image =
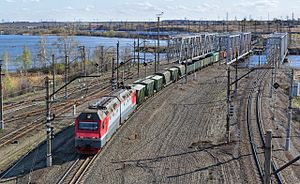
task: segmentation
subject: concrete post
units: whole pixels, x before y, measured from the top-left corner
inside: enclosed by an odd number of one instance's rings
[[[230,67],[228,64],[227,68],[228,66],[227,71],[227,109],[226,124],[226,131],[227,143],[231,142],[230,141],[230,117],[229,113],[230,99]]]
[[[137,43],[138,41],[137,46],[137,50],[138,54],[137,52],[138,56],[137,54],[138,59],[137,57],[138,63],[138,77],[140,77],[140,46],[139,37],[138,39]]]
[[[272,151],[272,130],[267,130],[265,140],[266,140],[265,149],[265,162],[264,167],[265,171],[264,180],[264,184],[270,184],[271,172],[271,167]]]
[[[291,131],[292,115],[292,93],[293,77],[293,72],[294,74],[293,68],[290,76],[290,83],[289,92],[288,109],[288,126],[286,132],[286,141],[285,150],[288,151],[289,151],[290,147],[290,141]]]
[[[119,61],[120,63],[119,58],[119,40],[117,43],[117,64],[116,62],[117,66],[116,64],[117,71],[116,76],[117,84],[117,88],[119,88]]]
[[[55,70],[55,56],[53,53],[52,58],[52,78],[53,82],[52,89],[52,93],[56,92],[55,91],[55,86],[56,88],[55,84],[56,86],[55,75],[56,71]],[[53,97],[54,100],[55,96],[55,94]]]
[[[65,77],[64,81],[66,86],[65,89],[65,99],[68,99],[68,88],[66,84],[68,83],[69,73],[68,75],[69,71],[69,67],[68,64],[69,66],[68,59],[68,55],[66,55],[65,58],[65,72],[64,77]]]
[[[74,104],[73,107],[73,116],[76,117],[76,104]]]
[[[3,81],[2,76],[3,78],[2,73],[2,60],[0,60],[0,101],[1,99],[0,106],[0,130],[3,129],[4,129],[3,113],[3,87],[2,82],[3,84],[2,79]]]
[[[46,123],[47,141],[47,167],[51,167],[52,165],[52,129],[51,125],[50,108],[50,102],[49,95],[50,97],[49,90],[49,78],[47,75],[45,79],[46,95]]]

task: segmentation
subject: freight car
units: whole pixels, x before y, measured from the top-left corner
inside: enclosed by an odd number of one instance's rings
[[[77,151],[82,154],[96,154],[110,139],[113,134],[122,124],[136,109],[139,106],[148,98],[161,90],[165,87],[186,75],[186,71],[189,74],[201,69],[218,61],[219,59],[219,53],[207,55],[205,58],[201,58],[188,63],[185,69],[185,65],[177,64],[173,66],[155,74],[139,80],[129,85],[124,89],[120,89],[108,96],[103,96],[97,101],[90,105],[88,109],[80,114],[75,121],[75,147]]]

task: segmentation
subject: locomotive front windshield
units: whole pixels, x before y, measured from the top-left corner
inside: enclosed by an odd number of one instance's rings
[[[98,130],[98,122],[79,122],[78,127],[78,129],[83,130],[87,130],[94,131]]]

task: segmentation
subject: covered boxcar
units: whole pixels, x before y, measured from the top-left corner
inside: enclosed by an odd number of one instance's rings
[[[156,75],[158,75],[163,77],[163,82],[164,86],[168,85],[172,82],[171,79],[171,75],[170,71],[166,71],[168,70],[156,73]]]
[[[150,79],[143,79],[145,80],[140,80],[133,83],[136,84],[140,84],[145,86],[145,96],[149,97],[153,95],[154,93],[154,80]]]
[[[178,70],[180,69],[172,67],[166,70],[170,71],[171,75],[171,80],[173,81],[177,81],[179,77],[178,72],[179,74]]]
[[[151,79],[154,80],[154,91],[156,92],[160,91],[163,87],[163,77],[158,75],[150,75],[152,76],[148,76],[147,79]]]
[[[213,56],[214,58],[214,62],[218,62],[220,58],[219,57],[219,52],[215,52]]]
[[[179,65],[174,65],[173,68],[178,68],[179,70],[178,69],[179,74],[179,78],[183,77],[185,74],[185,66],[184,65],[178,64]]]
[[[136,101],[137,105],[143,104],[141,103],[144,101],[145,97],[145,93],[146,89],[145,85],[137,84],[132,84],[130,87],[135,90],[136,90]]]
[[[195,65],[195,71],[199,69],[200,69],[200,60],[198,59],[197,59],[193,60],[193,61]]]
[[[187,73],[189,74],[194,72],[195,70],[195,64],[192,62],[188,62],[187,65]]]

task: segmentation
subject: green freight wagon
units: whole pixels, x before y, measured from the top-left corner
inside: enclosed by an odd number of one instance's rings
[[[210,65],[214,63],[215,61],[214,60],[214,56],[213,55],[209,57],[210,63]]]
[[[161,71],[163,72],[159,72],[155,74],[163,77],[163,82],[164,86],[168,85],[172,82],[171,79],[171,75],[170,71]]]
[[[137,105],[139,105],[144,101],[145,97],[145,91],[146,89],[144,85],[138,84],[133,84],[132,83],[131,88],[136,90],[136,99],[137,97],[136,101]]]
[[[194,72],[195,68],[195,67],[194,63],[187,63],[187,73],[189,74],[193,72]]]
[[[214,62],[218,62],[220,58],[219,55],[220,57],[219,52],[215,52],[213,58],[214,56]]]
[[[166,70],[170,71],[171,75],[171,80],[173,81],[177,81],[179,77],[178,74],[178,68],[174,68],[172,67]]]
[[[204,60],[204,64],[203,65],[204,67],[208,66],[210,62],[210,58],[208,57],[207,56]]]
[[[154,80],[154,88],[155,92],[156,92],[160,91],[163,87],[163,77],[158,75],[154,75],[153,77],[152,75],[150,79]]]
[[[134,82],[134,84],[139,84],[144,85],[146,89],[145,92],[145,96],[149,97],[153,95],[154,93],[154,80],[150,79],[145,79],[143,80],[142,80],[138,82]]]
[[[183,65],[174,65],[173,68],[178,68],[179,70],[178,69],[179,74],[178,72],[179,75],[179,78],[184,76],[185,74],[185,66]]]
[[[195,65],[195,71],[201,68],[200,65],[200,60],[198,59],[199,60],[195,60],[193,61]]]
[[[204,66],[204,58],[202,58],[199,60],[200,66],[200,68],[201,70]]]

